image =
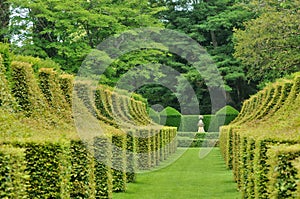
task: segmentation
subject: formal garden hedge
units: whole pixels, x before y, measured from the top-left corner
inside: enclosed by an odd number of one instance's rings
[[[220,126],[227,125],[237,117],[239,113],[236,109],[228,105],[216,112],[216,114],[208,115],[203,115],[203,119],[204,127],[205,132],[218,132]],[[198,126],[197,126],[199,119],[199,115],[182,115],[181,118],[181,125],[179,130],[185,132],[197,132],[198,130]]]
[[[261,91],[254,95],[244,102],[241,112],[235,120],[230,124],[221,128],[220,141],[220,147],[224,158],[228,168],[232,169],[240,191],[242,192],[243,198],[300,198],[299,186],[300,174],[299,159],[300,143],[300,125],[299,121],[300,115],[300,74],[296,73],[285,79],[281,79],[267,86]]]
[[[160,114],[160,121],[162,125],[173,126],[179,128],[181,123],[181,115],[175,108],[169,107],[167,107],[161,111]]]
[[[76,81],[72,75],[64,74],[60,71],[59,67],[49,60],[20,56],[14,56],[0,46],[0,136],[0,198],[112,198],[112,191],[125,191],[127,182],[134,182],[137,170],[150,169],[158,165],[176,151],[177,143],[177,130],[173,127],[164,127],[152,121],[147,112],[147,101],[138,95],[101,85],[91,88],[89,83],[85,81]],[[103,134],[90,137],[86,140],[81,138],[76,132],[72,114],[73,98],[74,96],[97,120],[103,129]]]
[[[179,132],[177,133],[178,139],[177,137],[178,147],[211,147],[218,146],[219,132]]]

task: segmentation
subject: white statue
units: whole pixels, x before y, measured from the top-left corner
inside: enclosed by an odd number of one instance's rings
[[[204,124],[202,120],[203,118],[203,116],[201,115],[199,115],[198,129],[198,132],[205,132],[204,128]]]

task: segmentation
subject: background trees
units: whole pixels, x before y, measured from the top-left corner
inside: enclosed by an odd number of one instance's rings
[[[106,38],[124,31],[142,27],[164,27],[185,33],[195,40],[204,47],[213,59],[225,82],[226,103],[240,109],[241,102],[251,94],[256,92],[258,88],[267,82],[299,70],[299,41],[299,1],[293,0],[286,1],[268,0],[264,1],[254,0],[195,0],[184,0],[180,1],[166,0],[77,0],[67,1],[45,0],[0,0],[0,18],[1,22],[0,41],[10,41],[12,50],[19,54],[50,58],[59,63],[62,69],[71,73],[77,72],[87,54]],[[156,80],[164,81],[165,74],[161,73],[162,66],[167,66],[179,72],[187,79],[194,90],[200,102],[200,108],[203,113],[210,113],[211,103],[207,86],[204,80],[205,70],[200,74],[182,58],[166,51],[140,49],[142,50],[129,53],[115,60],[102,76],[100,82],[113,86],[117,84],[124,74],[133,79],[137,76],[134,67],[145,66],[145,70],[141,75],[148,81],[155,78],[150,74],[156,72]],[[176,77],[172,88],[176,93],[165,87],[155,84],[148,84],[135,91],[147,97],[150,104],[160,104],[164,106],[172,106],[180,110],[177,98],[185,99],[188,104],[190,99],[184,96],[187,88],[184,84],[181,77]]]
[[[259,16],[255,19],[249,21],[245,23],[245,29],[239,29],[235,31],[235,51],[234,56],[242,61],[242,65],[248,80],[263,87],[265,83],[276,80],[275,79],[300,70],[300,10],[300,1],[283,1],[281,4],[276,1],[270,0],[261,5],[254,1],[253,4]]]
[[[28,0],[23,1],[15,0],[10,0],[11,4],[16,11],[26,13],[24,17],[20,18],[21,15],[12,16],[11,19],[14,26],[12,33],[19,35],[18,31],[23,28],[23,24],[27,24],[27,30],[23,33],[23,37],[18,38],[22,40],[22,47],[16,50],[23,54],[44,57],[50,57],[62,65],[63,69],[69,72],[76,72],[80,66],[82,61],[89,51],[97,46],[102,41],[109,36],[129,29],[141,27],[154,26],[159,26],[160,22],[152,16],[163,8],[157,7],[149,7],[146,0],[141,1],[133,0],[129,1],[85,0],[62,1],[48,0],[38,0],[34,1]]]

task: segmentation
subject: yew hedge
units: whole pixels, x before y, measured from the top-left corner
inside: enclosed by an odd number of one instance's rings
[[[0,198],[112,198],[112,191],[126,191],[126,182],[134,182],[137,169],[150,169],[156,166],[177,150],[177,130],[173,127],[164,127],[154,123],[148,116],[146,100],[135,94],[131,95],[123,91],[100,85],[92,89],[86,81],[76,81],[72,75],[61,74],[58,67],[52,68],[43,68],[50,62],[28,57],[19,57],[11,62],[4,62],[10,66],[11,77],[7,79],[6,70],[1,59],[3,55],[0,50],[0,110],[7,115],[1,116],[1,122],[6,122],[6,118],[15,120],[5,125],[9,128],[2,129],[0,140]],[[101,136],[97,135],[86,140],[81,140],[76,133],[71,113],[72,105],[72,99],[74,95],[84,106],[103,126],[105,133]],[[13,128],[8,127],[13,124],[19,125]]]
[[[220,138],[220,148],[228,168],[232,169],[239,189],[242,193],[243,198],[299,198],[299,182],[300,178],[299,161],[300,125],[299,121],[300,115],[300,74],[297,73],[286,79],[281,79],[274,83],[269,85],[263,90],[244,102],[241,112],[235,120],[229,125],[221,127]]]

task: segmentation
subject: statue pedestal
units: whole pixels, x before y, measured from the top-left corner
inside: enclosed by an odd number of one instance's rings
[[[204,127],[198,127],[198,132],[205,132]]]
[[[202,120],[203,118],[203,117],[201,114],[199,117],[198,128],[198,132],[205,132],[204,128],[204,124]]]

